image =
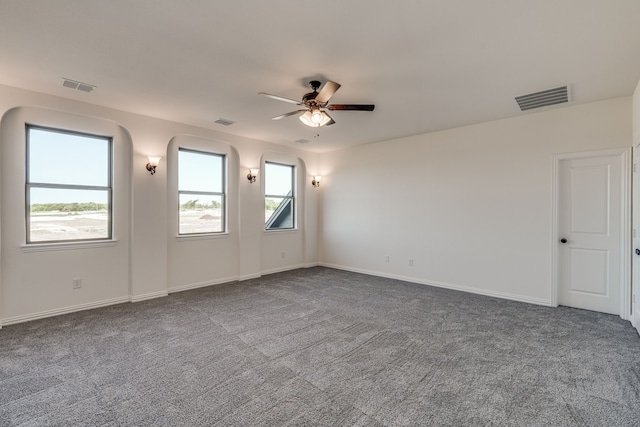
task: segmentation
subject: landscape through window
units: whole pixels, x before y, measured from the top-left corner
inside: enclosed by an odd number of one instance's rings
[[[179,235],[185,235],[225,232],[225,156],[223,155],[180,148],[178,152],[178,192],[179,214]]]
[[[112,179],[111,174],[112,138],[83,134],[70,131],[28,126],[26,146],[27,158],[26,171],[26,243],[37,243],[108,239],[112,237],[111,222]]]

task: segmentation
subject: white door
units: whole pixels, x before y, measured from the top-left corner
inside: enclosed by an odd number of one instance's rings
[[[621,154],[606,154],[563,159],[559,161],[558,170],[558,275],[558,303],[563,305],[613,314],[622,314],[621,294],[625,275],[623,258],[626,254],[623,245],[624,239],[623,235],[625,214],[623,210],[626,173],[626,152]]]

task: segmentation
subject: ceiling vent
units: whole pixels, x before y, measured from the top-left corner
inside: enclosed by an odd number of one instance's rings
[[[88,93],[90,93],[94,91],[97,87],[94,85],[92,85],[64,78],[62,78],[62,85],[67,88],[74,89]]]
[[[232,125],[236,123],[237,122],[229,120],[221,118],[217,120],[214,123],[226,126],[228,126]]]
[[[301,144],[306,144],[310,142],[309,140],[303,139],[299,139],[294,142]]]
[[[568,102],[569,101],[568,88],[567,86],[563,86],[557,88],[520,96],[515,98],[522,111]]]

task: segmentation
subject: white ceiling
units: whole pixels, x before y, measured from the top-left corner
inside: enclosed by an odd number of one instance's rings
[[[640,0],[327,0],[319,2],[295,0],[0,0],[0,84],[17,87],[318,152],[526,114],[520,111],[513,97],[568,84],[572,92],[571,105],[631,94],[640,78]],[[275,122],[269,118],[294,110],[296,106],[257,95],[261,91],[300,100],[312,79],[337,81],[343,87],[332,97],[332,103],[374,103],[375,112],[332,111],[336,124],[319,130],[318,138],[294,116]],[[89,94],[61,87],[61,77],[95,85],[99,88]],[[221,117],[238,122],[226,128],[213,122]],[[302,138],[312,141],[304,146],[293,142]]]

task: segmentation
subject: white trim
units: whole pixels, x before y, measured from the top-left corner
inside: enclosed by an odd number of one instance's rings
[[[300,232],[300,228],[287,228],[279,229],[276,228],[272,229],[264,229],[263,231],[264,235],[281,234],[285,234],[289,233],[294,234]]]
[[[2,325],[9,325],[56,316],[66,314],[87,310],[113,305],[122,303],[129,302],[129,296],[125,297],[121,297],[100,301],[62,308],[50,310],[8,318],[2,320]]]
[[[634,276],[634,263],[638,263],[638,256],[634,254],[634,247],[639,237],[631,235],[631,248],[633,261],[631,261],[631,294],[632,298],[631,303],[631,309],[632,311],[630,319],[631,323],[640,335],[640,289],[637,288],[640,284],[640,277]],[[634,141],[632,151],[631,168],[632,182],[631,180],[632,193],[631,197],[632,209],[631,228],[632,234],[635,226],[637,234],[640,224],[634,223],[634,216],[638,217],[639,213],[634,213],[634,206],[640,206],[640,203],[636,197],[640,198],[640,188],[634,185],[640,182],[637,177],[640,171],[634,170],[635,162],[640,159],[638,152],[640,149],[640,138]],[[640,268],[636,268],[635,273],[640,272]]]
[[[267,275],[282,272],[304,268],[307,266],[304,264],[296,264],[298,265],[293,265],[282,267],[280,267],[268,270],[263,270],[261,274],[263,275]]]
[[[133,303],[166,296],[172,293],[216,285],[259,278],[263,275],[319,266],[369,275],[377,277],[381,277],[429,286],[442,288],[469,293],[544,306],[552,306],[551,301],[519,295],[474,288],[466,286],[420,279],[413,277],[382,273],[375,271],[319,262],[315,262],[302,265],[298,265],[269,270],[265,272],[237,277],[226,278],[213,281],[207,281],[173,287],[165,291],[161,291],[130,297],[122,297],[58,309],[4,319],[0,319],[0,330],[4,324],[9,325],[86,310],[127,302]]]
[[[550,300],[500,292],[483,289],[474,288],[462,285],[453,284],[442,282],[420,279],[413,277],[382,273],[376,271],[361,269],[326,263],[320,263],[319,265],[330,268],[358,273],[374,276],[398,280],[423,285],[430,286],[486,296],[532,304],[552,307]]]
[[[177,242],[193,241],[198,240],[202,240],[225,239],[229,237],[231,233],[225,232],[221,233],[211,233],[189,234],[179,235],[175,237]]]
[[[620,317],[624,320],[630,320],[633,314],[632,300],[631,299],[632,286],[631,282],[632,278],[631,272],[632,266],[631,260],[632,252],[632,194],[633,163],[632,148],[628,147],[622,155],[622,199],[621,232],[622,234],[620,251],[622,259],[621,272],[621,312]]]
[[[589,151],[570,153],[563,153],[554,155],[554,159],[561,160],[582,158],[586,158],[608,156],[615,156],[629,153],[631,147],[619,147],[621,148],[616,148],[600,150]]]
[[[550,240],[551,248],[551,302],[551,307],[557,307],[558,305],[558,253],[558,248],[557,244],[558,234],[558,226],[559,218],[558,211],[559,201],[558,180],[560,161],[564,159],[564,156],[553,156],[552,183],[552,217],[551,219],[552,223]]]
[[[632,230],[631,219],[631,198],[632,162],[631,147],[572,153],[558,154],[553,157],[552,192],[552,208],[551,263],[551,306],[558,307],[558,289],[559,272],[557,244],[559,237],[558,233],[559,211],[559,181],[558,177],[560,164],[562,160],[609,156],[620,156],[622,161],[621,176],[622,180],[621,193],[621,241],[620,254],[621,258],[620,285],[620,317],[624,320],[630,320],[631,294],[631,234]]]
[[[239,281],[243,281],[260,278],[262,275],[259,273],[253,273],[255,274],[250,274],[242,276],[239,276],[237,280]]]
[[[217,285],[234,282],[238,280],[237,276],[233,277],[219,279],[211,281],[206,281],[189,284],[173,286],[168,289],[168,294],[179,292],[210,286]]]
[[[39,252],[52,251],[67,250],[90,249],[116,246],[118,240],[95,241],[75,242],[51,243],[44,243],[22,244],[21,247],[22,251],[26,253],[31,252]]]
[[[144,294],[132,296],[130,298],[130,302],[134,303],[152,299],[168,296],[168,293],[165,289],[164,291],[160,291]]]

